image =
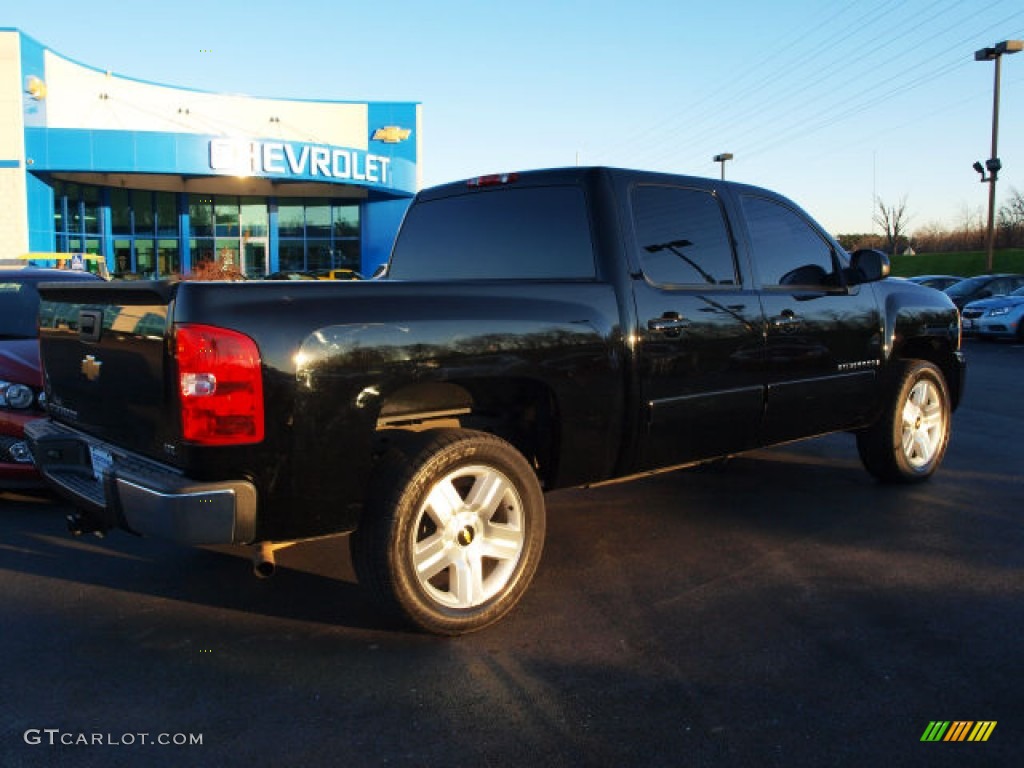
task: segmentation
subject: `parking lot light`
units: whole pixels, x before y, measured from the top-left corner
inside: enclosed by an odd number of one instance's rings
[[[987,272],[992,274],[995,231],[994,226],[997,172],[1002,168],[997,152],[1000,91],[1001,59],[1003,55],[1017,53],[1024,49],[1024,40],[1005,40],[994,46],[977,50],[974,55],[976,61],[995,61],[995,74],[993,96],[992,141],[990,158],[985,163],[985,167],[989,172],[987,178],[983,171],[979,169],[980,163],[975,163],[974,167],[981,175],[981,182],[989,184],[989,199],[987,233]]]

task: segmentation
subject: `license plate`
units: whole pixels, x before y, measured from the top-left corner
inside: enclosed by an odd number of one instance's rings
[[[90,446],[90,454],[93,472],[94,477],[98,480],[102,480],[103,474],[107,472],[112,468],[113,460],[111,453],[103,449],[92,446]]]
[[[966,329],[970,329],[974,327],[974,321],[970,319],[965,319],[963,322],[963,327]]]

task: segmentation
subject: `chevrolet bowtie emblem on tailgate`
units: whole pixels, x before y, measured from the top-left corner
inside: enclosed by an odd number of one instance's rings
[[[93,355],[88,355],[82,360],[81,367],[81,373],[90,381],[95,381],[99,377],[101,370],[102,362],[97,360]]]

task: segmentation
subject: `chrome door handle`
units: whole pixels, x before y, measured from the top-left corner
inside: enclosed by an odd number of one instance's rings
[[[772,318],[772,323],[776,328],[785,329],[791,328],[801,323],[802,319],[790,310],[785,310],[779,315]]]
[[[656,333],[677,334],[681,331],[690,327],[690,321],[675,313],[667,313],[661,317],[649,320],[648,325],[649,330]]]

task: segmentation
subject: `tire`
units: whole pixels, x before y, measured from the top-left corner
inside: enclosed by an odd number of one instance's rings
[[[437,634],[456,635],[481,629],[501,619],[515,606],[529,585],[540,561],[545,531],[545,501],[534,470],[514,447],[493,435],[466,430],[444,429],[410,436],[406,442],[390,450],[377,467],[371,499],[359,528],[349,537],[353,564],[359,582],[371,592],[385,610],[421,629]]]
[[[950,398],[944,377],[936,366],[926,361],[916,360],[904,362],[892,386],[892,395],[879,419],[870,427],[857,433],[858,452],[865,468],[882,482],[911,483],[927,480],[942,462],[949,440],[951,416]]]

